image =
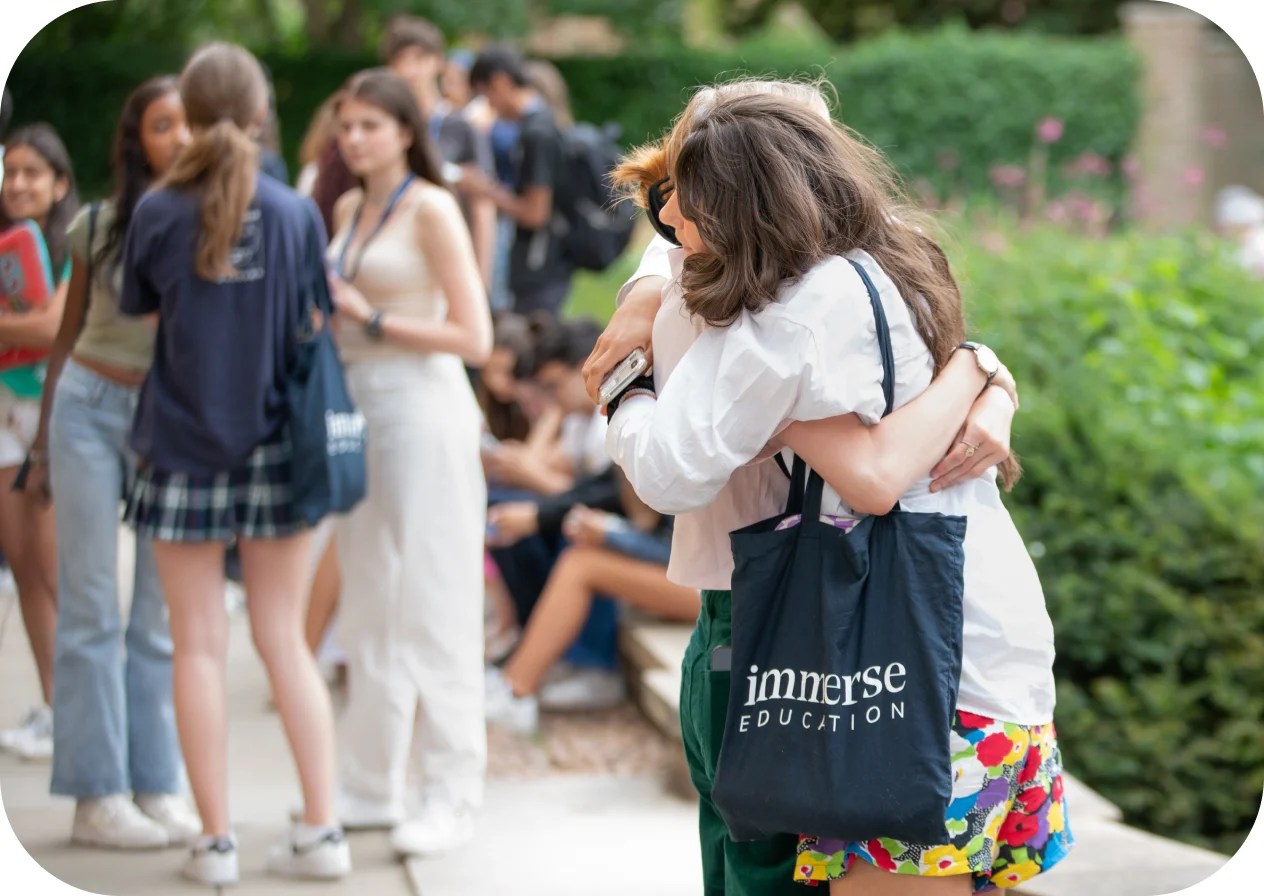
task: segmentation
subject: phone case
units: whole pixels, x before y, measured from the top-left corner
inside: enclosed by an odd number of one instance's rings
[[[635,379],[645,373],[648,367],[648,363],[644,353],[641,349],[636,349],[630,355],[617,365],[603,381],[599,391],[599,404],[605,406],[621,392]]]

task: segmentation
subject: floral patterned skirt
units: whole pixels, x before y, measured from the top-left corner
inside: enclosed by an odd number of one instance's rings
[[[972,874],[974,893],[1018,886],[1061,860],[1075,842],[1068,826],[1063,790],[1062,765],[1053,724],[1028,727],[958,711],[951,739],[954,787],[946,819],[950,842],[937,845],[918,845],[887,838],[855,842],[809,836],[801,836],[794,880],[811,885],[843,877],[857,858],[894,873],[934,876]]]

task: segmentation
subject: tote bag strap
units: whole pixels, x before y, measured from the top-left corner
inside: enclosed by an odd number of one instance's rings
[[[873,282],[861,264],[851,259],[847,259],[862,279],[871,302],[883,370],[882,386],[885,402],[883,418],[893,411],[895,366],[888,322],[879,294]],[[791,478],[791,491],[786,514],[802,513],[804,520],[819,520],[824,484],[824,479],[813,470],[807,477],[806,490],[803,481],[807,464],[796,455]],[[900,510],[898,501],[892,510]]]

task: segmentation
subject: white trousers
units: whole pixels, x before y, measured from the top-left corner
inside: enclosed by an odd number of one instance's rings
[[[348,701],[340,727],[341,787],[352,799],[402,815],[409,752],[415,726],[419,740],[414,751],[422,780],[421,801],[441,800],[472,810],[481,806],[486,762],[483,668],[483,554],[487,491],[479,453],[480,414],[464,369],[454,356],[417,357],[357,363],[348,368],[348,384],[368,426],[368,493],[365,501],[338,523],[336,538],[343,580],[337,635],[348,661]]]

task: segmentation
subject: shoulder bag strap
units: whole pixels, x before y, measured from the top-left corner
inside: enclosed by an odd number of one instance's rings
[[[876,334],[883,367],[883,378],[882,385],[885,402],[884,417],[893,411],[895,368],[889,326],[879,294],[874,284],[862,265],[852,259],[848,259],[864,284],[869,297],[875,322]],[[807,486],[802,499],[802,513],[805,520],[818,520],[825,482],[815,471],[811,471],[807,481]],[[798,491],[795,487],[795,477],[792,477],[791,504],[798,503]],[[801,460],[795,457],[795,472],[798,473]],[[897,501],[893,509],[898,511],[900,507]],[[787,509],[788,513],[797,512]]]

